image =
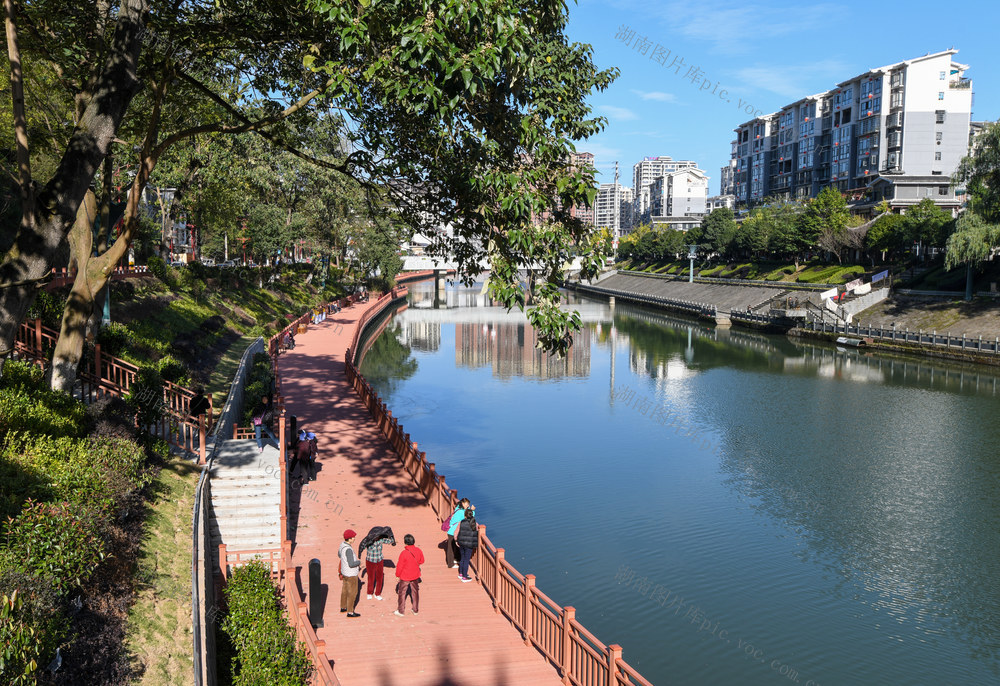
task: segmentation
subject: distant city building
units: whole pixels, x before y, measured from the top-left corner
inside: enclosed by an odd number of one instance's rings
[[[668,172],[654,179],[650,187],[650,216],[673,217],[703,216],[706,212],[706,200],[708,196],[708,178],[702,170],[695,168],[687,168],[676,171]]]
[[[656,178],[661,177],[667,173],[685,169],[698,167],[696,162],[688,160],[675,160],[669,156],[648,156],[633,166],[633,185],[635,204],[633,215],[637,218],[647,217],[650,212],[651,194],[649,188]]]
[[[618,211],[617,219],[618,237],[630,234],[633,225],[632,218],[633,203],[634,197],[632,188],[613,183],[611,184],[601,184],[599,188],[595,210],[595,227],[615,229],[616,225],[616,207]]]
[[[873,69],[840,83],[834,89],[800,99],[776,111],[737,126],[733,193],[738,204],[752,205],[766,198],[802,199],[815,197],[824,186],[832,185],[846,195],[855,209],[864,209],[885,200],[895,209],[911,206],[928,196],[941,206],[956,212],[960,204],[949,181],[969,147],[972,94],[971,81],[963,76],[969,67],[952,60],[957,51],[953,49]]]
[[[732,141],[731,146],[732,146],[731,157],[729,163],[720,169],[720,195],[735,195],[735,176],[737,165],[737,152],[738,146],[736,141]]]
[[[577,206],[575,205],[570,208],[570,215],[579,218],[583,223],[595,226],[595,207]],[[588,152],[572,153],[572,161],[574,168],[579,169],[594,168],[594,155]]]
[[[698,216],[663,216],[651,215],[650,220],[651,227],[656,230],[676,230],[687,231],[700,226],[702,217]]]
[[[735,196],[730,194],[723,194],[716,196],[712,196],[706,199],[706,213],[710,213],[716,209],[724,208],[735,209]]]
[[[455,326],[455,366],[473,368],[490,367],[494,376],[500,378],[525,377],[546,378],[587,377],[590,373],[591,329],[587,327],[573,333],[573,344],[565,356],[561,358],[546,353],[539,348],[537,333],[529,324],[493,323],[471,323],[457,322]]]

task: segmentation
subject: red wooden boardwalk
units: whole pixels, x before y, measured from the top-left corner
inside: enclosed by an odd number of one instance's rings
[[[278,361],[287,412],[298,417],[298,425],[317,433],[320,448],[318,479],[300,491],[292,487],[289,503],[293,561],[306,577],[310,558],[322,561],[323,581],[328,587],[323,626],[317,630],[343,686],[506,686],[562,683],[556,671],[535,648],[526,646],[520,634],[503,615],[497,614],[488,595],[478,583],[460,583],[455,569],[446,568],[441,524],[381,435],[345,377],[344,353],[351,342],[356,323],[366,308],[375,307],[375,300],[366,305],[356,304],[296,337],[296,349],[282,353]],[[405,619],[393,615],[396,605],[394,569],[387,567],[383,601],[367,600],[363,591],[357,610],[362,616],[350,619],[339,612],[338,548],[344,529],[352,528],[362,537],[375,525],[391,525],[399,545],[384,548],[387,560],[395,560],[403,547],[402,535],[412,533],[427,560],[423,566],[419,616],[413,616],[408,602]],[[309,583],[305,577],[297,580],[300,591]]]

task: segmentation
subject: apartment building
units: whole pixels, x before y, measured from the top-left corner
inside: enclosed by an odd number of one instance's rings
[[[675,160],[669,156],[657,156],[655,157],[645,157],[633,167],[633,185],[635,205],[634,214],[635,218],[648,217],[652,200],[650,187],[654,180],[668,173],[684,169],[696,169],[698,166],[696,162],[688,160]]]
[[[586,224],[594,226],[595,212],[595,207],[577,206],[575,205],[569,209],[571,216],[577,217]],[[593,169],[594,165],[594,154],[587,152],[579,152],[571,155],[573,165],[575,169]]]
[[[633,223],[633,204],[634,196],[632,188],[618,184],[600,184],[595,207],[595,227],[602,228],[617,229],[617,239],[627,234],[631,231]]]
[[[957,50],[953,49],[873,69],[837,84],[836,88],[792,102],[778,111],[744,123],[736,128],[735,153],[732,187],[737,203],[752,205],[767,197],[793,199],[814,198],[824,186],[833,185],[845,194],[855,208],[862,210],[886,199],[894,209],[904,209],[929,196],[941,206],[956,213],[961,203],[949,181],[969,146],[972,97],[971,81],[963,75],[970,68],[953,60]]]
[[[708,178],[702,170],[695,168],[688,168],[670,172],[654,179],[650,187],[650,216],[669,217],[699,216],[706,214],[706,200],[708,196]]]

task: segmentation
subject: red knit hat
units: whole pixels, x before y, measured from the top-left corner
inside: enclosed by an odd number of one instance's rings
[[[348,529],[344,531],[344,540],[348,540],[356,537],[356,532],[351,529]]]

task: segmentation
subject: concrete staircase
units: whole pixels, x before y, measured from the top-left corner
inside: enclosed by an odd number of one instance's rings
[[[217,552],[219,544],[226,544],[228,551],[243,551],[281,548],[280,494],[280,453],[272,444],[265,443],[264,451],[260,452],[254,440],[237,440],[229,439],[221,446],[212,462],[210,477],[211,508],[209,521],[213,550]]]

